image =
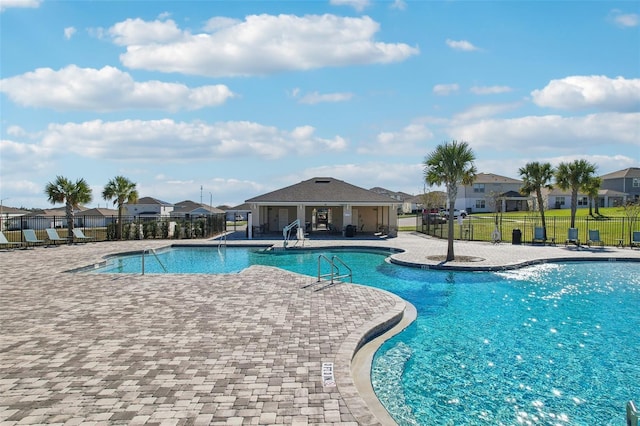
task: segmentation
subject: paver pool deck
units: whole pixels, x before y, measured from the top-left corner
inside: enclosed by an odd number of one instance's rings
[[[371,332],[398,319],[412,308],[392,294],[361,285],[339,284],[315,291],[315,286],[305,287],[317,279],[269,267],[253,266],[238,274],[220,275],[172,274],[164,275],[68,273],[64,271],[100,262],[108,254],[168,246],[177,241],[149,240],[142,241],[108,242],[0,252],[0,426],[19,424],[214,424],[316,424],[365,425],[393,423],[367,388],[368,377],[367,361],[359,358],[362,353],[374,351],[368,344],[352,364],[354,353]],[[456,255],[469,257],[473,262],[456,262],[445,266],[482,268],[513,267],[550,259],[640,260],[640,249],[517,245],[456,241]],[[343,246],[371,246],[404,249],[393,258],[406,263],[435,266],[439,262],[428,257],[446,254],[446,242],[412,233],[401,233],[397,238],[348,238],[305,240],[304,247]],[[326,386],[322,375],[323,363],[333,363],[336,386]],[[237,240],[228,244],[272,244],[282,247],[282,240]],[[219,245],[217,241],[192,240],[188,243]]]

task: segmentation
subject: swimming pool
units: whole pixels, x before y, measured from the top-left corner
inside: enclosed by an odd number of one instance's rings
[[[187,273],[237,272],[252,264],[269,265],[313,276],[317,275],[317,257],[321,253],[329,257],[336,254],[354,269],[353,281],[388,290],[411,302],[418,309],[418,318],[408,329],[386,342],[378,351],[373,363],[371,379],[378,397],[400,425],[427,424],[514,424],[603,425],[624,423],[624,406],[627,400],[639,398],[640,365],[640,280],[637,263],[613,262],[592,262],[537,265],[514,271],[490,273],[428,271],[391,264],[385,260],[391,252],[376,250],[293,250],[268,252],[258,249],[228,247],[220,251],[209,248],[159,250],[157,256],[147,255],[146,272],[163,272],[160,261],[172,272]],[[111,260],[103,272],[140,273],[140,255]]]

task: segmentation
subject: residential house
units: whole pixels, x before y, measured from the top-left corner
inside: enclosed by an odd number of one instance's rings
[[[571,190],[564,190],[554,186],[551,190],[544,188],[541,190],[546,209],[571,209]],[[589,199],[586,193],[579,191],[577,199],[577,208],[587,208],[589,205]]]
[[[401,203],[399,208],[398,213],[415,213],[418,208],[415,202],[411,202],[417,197],[403,192],[397,192],[389,190],[385,188],[378,187],[374,187],[369,190],[381,195],[385,195],[398,201]]]
[[[640,201],[640,168],[632,167],[600,176],[602,181],[601,190],[610,190],[615,192],[599,194],[600,206],[605,207],[621,205],[627,202],[636,202]]]
[[[225,208],[220,207],[226,212],[226,220],[230,222],[241,221],[246,221],[251,210],[249,205],[246,202],[237,206],[231,207],[226,206]]]
[[[224,211],[215,207],[195,202],[189,200],[185,200],[174,204],[174,209],[170,213],[170,217],[175,218],[189,218],[209,216],[219,214],[224,214]]]
[[[150,197],[144,197],[139,199],[136,203],[125,203],[124,205],[125,211],[127,216],[133,216],[142,219],[158,219],[170,217],[171,213],[174,209],[174,205],[173,204]]]
[[[400,203],[398,200],[330,177],[317,177],[246,200],[251,212],[249,219],[250,232],[280,232],[288,225],[297,220],[304,225],[306,232],[340,232],[347,229],[368,233],[380,232],[394,237],[397,232],[397,209]]]
[[[49,228],[63,228],[67,226],[66,211],[66,207],[57,207],[59,208],[34,210],[18,218],[12,219],[9,224],[10,229],[32,229],[39,230]],[[80,207],[74,210],[74,226],[79,227],[85,226],[84,225],[82,213],[88,209],[80,205]]]
[[[81,216],[82,222],[84,227],[91,228],[98,228],[105,227],[112,223],[117,223],[118,210],[114,209],[104,208],[92,208],[82,212],[77,216]]]
[[[454,208],[464,210],[468,212],[503,212],[527,210],[530,208],[528,203],[531,198],[523,195],[519,192],[523,182],[520,180],[494,174],[490,173],[478,173],[474,181],[471,185],[464,185],[459,187],[457,197],[455,203]]]
[[[0,230],[5,231],[21,229],[20,226],[20,218],[25,215],[30,213],[29,211],[16,208],[12,207],[4,206],[0,203]]]

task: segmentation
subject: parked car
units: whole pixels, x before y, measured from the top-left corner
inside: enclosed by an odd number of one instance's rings
[[[462,216],[462,218],[466,218],[468,214],[464,209],[458,210],[460,209],[454,209],[454,218],[458,218],[458,216]],[[448,217],[449,213],[449,210],[445,209],[444,209],[440,212],[446,217]]]
[[[447,222],[447,219],[439,213],[424,213],[423,216],[423,223],[438,224],[443,224]]]

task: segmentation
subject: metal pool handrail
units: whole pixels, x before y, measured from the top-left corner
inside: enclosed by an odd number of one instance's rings
[[[141,261],[142,275],[146,274],[145,273],[145,252],[150,252],[156,259],[162,268],[165,273],[167,273],[168,272],[166,268],[159,258],[158,257],[155,251],[155,249],[144,249],[146,250],[142,250],[142,257]]]
[[[627,426],[638,426],[639,417],[637,408],[635,407],[634,402],[630,400],[630,401],[627,402],[626,409],[626,422]]]
[[[339,257],[335,255],[330,259],[322,254],[318,256],[318,277],[317,282],[321,281],[322,278],[326,277],[330,277],[331,284],[333,284],[335,280],[348,277],[351,283],[352,281],[352,271],[350,267],[343,261]],[[323,274],[321,272],[321,266],[323,260],[327,262],[330,266],[331,272]],[[337,262],[344,266],[349,272],[345,274],[340,274],[340,269],[336,263]]]

